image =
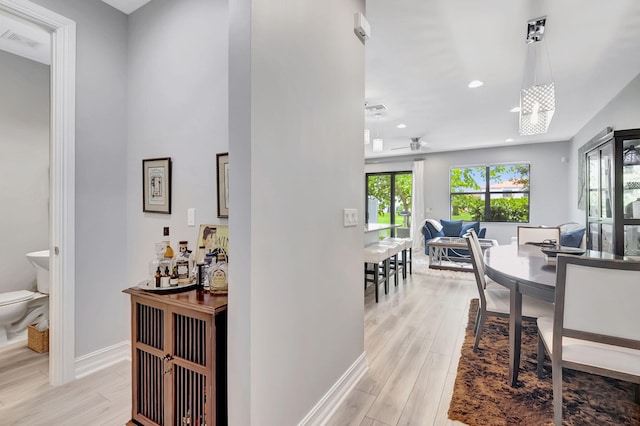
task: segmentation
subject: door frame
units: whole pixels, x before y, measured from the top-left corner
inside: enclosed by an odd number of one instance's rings
[[[50,331],[49,382],[53,385],[60,385],[75,380],[75,113],[76,25],[74,21],[27,0],[0,0],[0,9],[38,25],[51,33],[50,100],[50,181],[49,192],[50,196],[49,219],[50,278]]]

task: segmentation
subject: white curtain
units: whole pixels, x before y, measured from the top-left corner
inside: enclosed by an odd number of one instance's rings
[[[413,240],[413,247],[420,250],[423,246],[423,240],[421,231],[421,227],[425,219],[424,192],[424,160],[413,161],[413,173],[412,177],[413,181],[412,190],[412,215],[410,235]]]

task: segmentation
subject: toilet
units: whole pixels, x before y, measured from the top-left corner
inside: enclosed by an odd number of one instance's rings
[[[37,272],[36,280],[37,282],[37,291],[22,290],[0,293],[0,347],[22,340],[26,337],[26,333],[28,325],[48,320],[49,307],[48,302],[49,285],[48,268],[48,250],[39,252],[29,253],[27,256]],[[33,260],[33,254],[37,254],[37,265]]]

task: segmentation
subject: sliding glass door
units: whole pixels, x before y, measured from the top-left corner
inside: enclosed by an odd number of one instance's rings
[[[412,173],[408,171],[396,172],[370,173],[366,174],[366,223],[373,223],[400,225],[398,227],[379,232],[381,239],[387,236],[409,237],[411,216]]]

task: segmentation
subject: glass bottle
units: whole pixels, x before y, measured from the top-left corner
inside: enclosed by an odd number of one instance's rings
[[[169,227],[164,227],[163,234],[163,240],[165,244],[165,247],[164,258],[173,259],[174,257],[174,251],[170,244]]]
[[[211,274],[210,285],[210,292],[218,294],[226,294],[228,291],[228,283],[227,270],[228,266],[226,260],[225,254],[219,251],[217,258],[217,262]]]

